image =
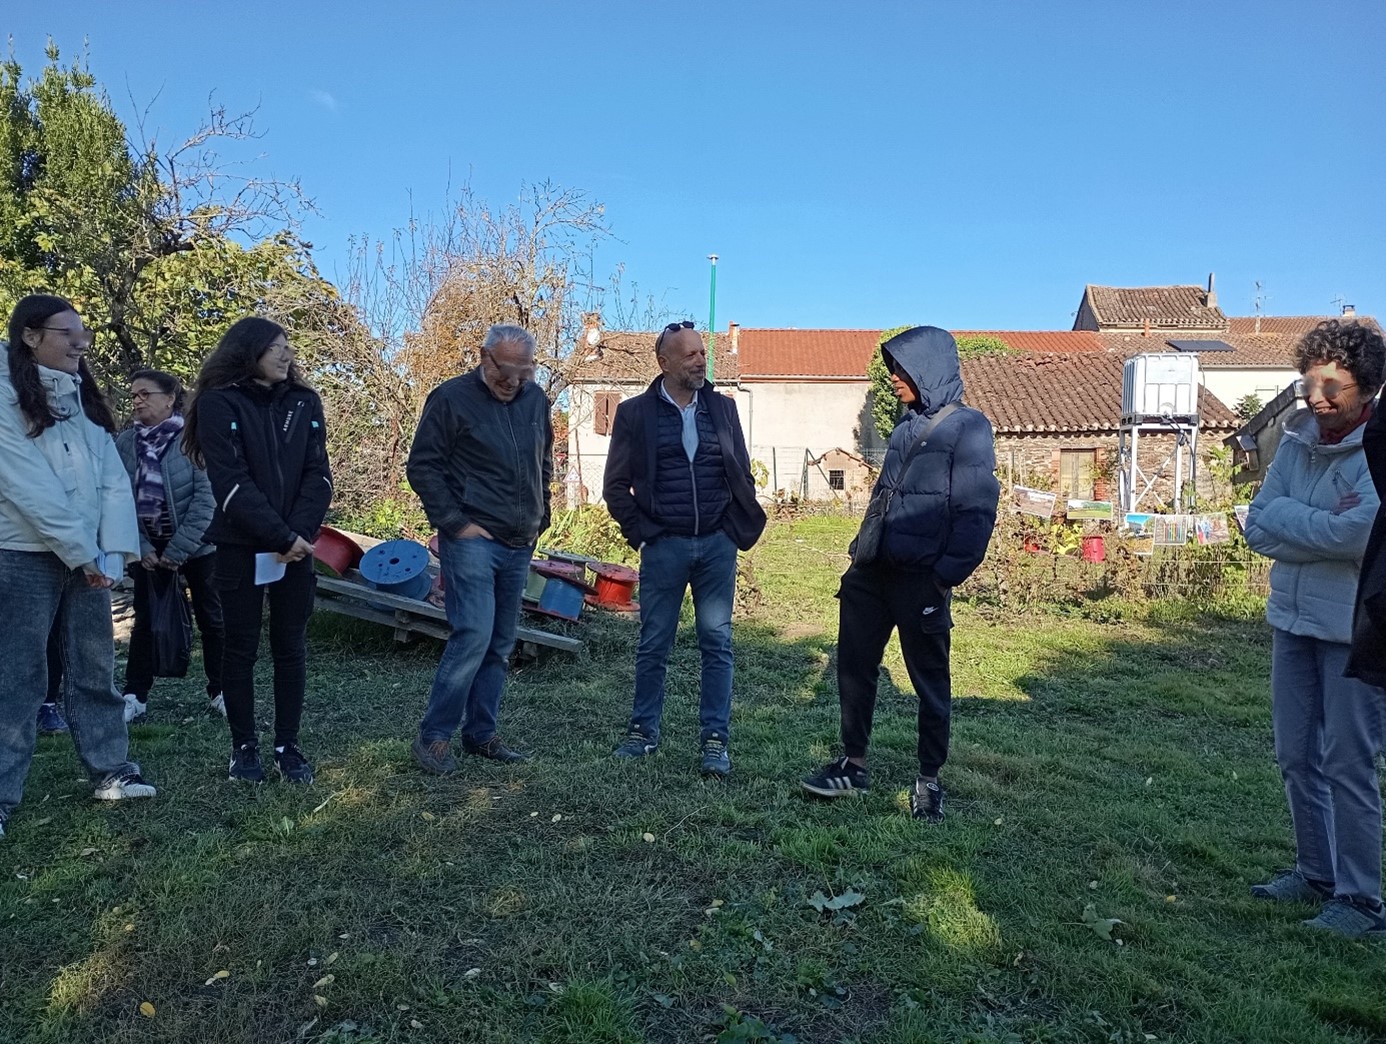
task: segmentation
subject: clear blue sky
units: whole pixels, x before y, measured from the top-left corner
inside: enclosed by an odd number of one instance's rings
[[[1226,312],[1251,315],[1254,281],[1263,282],[1266,314],[1331,314],[1340,295],[1364,314],[1386,315],[1386,64],[1386,4],[1375,0],[1151,0],[1006,0],[650,2],[240,1],[13,2],[4,21],[22,65],[36,72],[49,34],[69,56],[88,42],[91,67],[127,120],[152,100],[149,122],[167,142],[195,127],[211,94],[232,109],[260,106],[259,173],[300,179],[323,213],[305,226],[325,274],[340,270],[350,233],[385,236],[416,210],[439,207],[450,179],[499,204],[515,199],[521,182],[551,179],[601,200],[619,240],[598,256],[599,267],[623,260],[629,280],[706,322],[709,252],[719,253],[717,325],[878,328],[916,320],[957,328],[1068,329],[1084,284],[1202,283],[1213,270]]]

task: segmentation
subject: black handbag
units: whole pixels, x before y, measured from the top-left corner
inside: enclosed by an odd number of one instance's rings
[[[192,640],[192,622],[190,608],[184,595],[179,571],[170,569],[156,568],[148,571],[148,605],[150,617],[152,674],[156,677],[185,677],[190,663]]]
[[[875,562],[880,556],[887,512],[892,499],[902,483],[914,458],[924,447],[939,423],[957,410],[959,403],[951,402],[939,409],[924,427],[906,455],[895,485],[884,489],[879,483],[874,491],[865,513],[857,536],[849,547],[849,555],[854,565],[866,565]]]

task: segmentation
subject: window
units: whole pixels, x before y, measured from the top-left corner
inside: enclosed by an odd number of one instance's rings
[[[829,487],[833,490],[840,491],[845,490],[845,474],[843,469],[829,469],[828,476]]]
[[[1059,488],[1068,499],[1095,500],[1096,458],[1097,450],[1059,450]]]
[[[620,393],[613,391],[600,391],[594,395],[594,433],[598,435],[610,435],[617,406],[621,399]]]

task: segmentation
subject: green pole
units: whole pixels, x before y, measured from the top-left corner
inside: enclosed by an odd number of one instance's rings
[[[708,327],[709,332],[707,358],[707,378],[712,381],[714,374],[714,352],[716,332],[715,310],[716,294],[716,268],[718,255],[712,254],[707,256],[711,263],[710,288],[709,322]]]

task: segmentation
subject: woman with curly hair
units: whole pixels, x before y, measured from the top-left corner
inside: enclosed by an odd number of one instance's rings
[[[1262,488],[1250,506],[1245,535],[1251,547],[1273,559],[1267,618],[1273,630],[1271,686],[1275,752],[1284,781],[1296,842],[1296,866],[1251,889],[1256,898],[1323,905],[1306,925],[1354,938],[1386,933],[1382,902],[1382,811],[1375,761],[1382,742],[1383,691],[1359,678],[1345,677],[1352,642],[1353,608],[1362,560],[1380,503],[1363,450],[1363,435],[1386,370],[1386,345],[1379,331],[1366,323],[1329,320],[1308,333],[1295,348],[1301,394],[1307,407],[1290,418]]]
[[[47,690],[49,636],[54,632],[68,722],[77,752],[102,801],[155,796],[156,790],[141,777],[139,766],[129,760],[123,699],[113,686],[114,650],[110,589],[127,564],[140,558],[135,510],[128,479],[113,442],[114,419],[84,360],[92,336],[69,301],[49,295],[29,295],[18,302],[8,323],[7,373],[0,376],[0,569],[0,661],[6,665],[6,684],[0,687],[0,834],[21,797],[35,747],[38,711]]]
[[[222,690],[233,746],[228,778],[251,782],[263,781],[254,708],[253,669],[260,643],[262,614],[268,600],[275,711],[274,760],[283,781],[311,784],[315,771],[298,744],[306,684],[306,629],[314,600],[313,545],[333,493],[320,397],[302,380],[284,329],[265,318],[249,317],[232,324],[202,367],[184,423],[183,446],[195,464],[206,467],[216,505],[204,539],[216,545],[214,579],[223,611]],[[257,560],[275,560],[285,567],[277,580],[257,574]]]

